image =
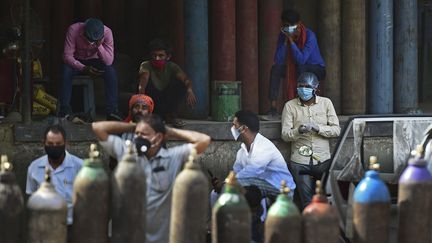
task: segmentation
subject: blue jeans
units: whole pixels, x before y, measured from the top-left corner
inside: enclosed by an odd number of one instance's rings
[[[306,172],[310,170],[310,168],[308,164],[301,164],[291,161],[291,172],[295,180],[296,184],[296,188],[298,192],[300,198],[301,206],[301,210],[302,210],[310,203],[315,192],[314,193],[315,187],[315,181],[310,175],[304,174],[300,175],[301,170]]]
[[[103,62],[98,59],[90,59],[88,60],[78,60],[83,64],[87,66],[92,66],[98,70],[102,70],[105,72],[101,75],[105,82],[105,93],[106,113],[109,114],[118,111],[118,93],[117,78],[115,70],[112,66],[105,65]],[[63,116],[72,113],[72,109],[70,105],[72,89],[72,79],[74,75],[82,74],[82,72],[74,69],[70,66],[64,63],[63,68],[63,80],[62,87],[60,93],[60,100],[59,116]]]

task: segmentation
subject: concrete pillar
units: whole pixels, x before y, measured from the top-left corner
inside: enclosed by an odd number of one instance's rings
[[[188,110],[187,115],[193,118],[207,118],[209,114],[209,75],[208,30],[208,4],[207,0],[184,0],[185,34],[185,61],[185,71],[189,76],[193,83],[193,88],[197,97],[198,102],[195,108],[191,110]]]
[[[268,97],[269,91],[269,79],[271,67],[273,63],[274,51],[275,53],[281,22],[280,18],[283,8],[283,0],[259,0],[259,33],[259,85],[259,112],[262,114],[268,111],[270,107],[270,102]],[[284,90],[281,95],[284,96],[285,90]]]
[[[394,79],[395,83],[394,92],[394,107],[396,113],[404,113],[416,110],[418,101],[418,35],[417,12],[418,10],[417,1],[407,0],[397,0],[394,2],[395,14],[394,19],[395,23],[394,64]]]
[[[88,18],[95,18],[102,19],[103,13],[103,9],[102,0],[78,0],[77,2],[76,0],[77,7],[77,11],[74,15],[79,19],[77,20],[83,21],[87,19]]]
[[[62,58],[63,54],[65,37],[68,27],[73,23],[74,17],[74,0],[65,0],[61,1],[52,1],[52,5],[51,24],[50,29],[51,31],[50,36],[51,50],[57,50],[51,52],[51,83],[55,91],[57,91],[61,88],[62,80],[62,68],[63,62]]]
[[[318,39],[320,50],[326,64],[326,71],[325,90],[323,90],[324,94],[331,99],[337,113],[341,113],[341,0],[321,0],[319,3],[319,17],[320,21],[318,21]]]
[[[369,112],[373,114],[389,114],[393,113],[393,0],[376,0],[370,2],[370,28],[368,36],[369,40],[370,73],[369,82]]]
[[[259,78],[258,65],[258,0],[238,0],[237,3],[236,23],[237,35],[236,37],[237,41],[237,80],[242,81],[242,108],[258,113],[259,99],[257,99],[258,95],[258,82]]]
[[[357,114],[364,114],[366,109],[366,24],[366,10],[365,1],[351,0],[343,0],[342,3],[342,82],[342,114],[348,115]]]
[[[210,0],[211,22],[211,79],[213,80],[236,81],[236,58],[235,27],[235,0]]]

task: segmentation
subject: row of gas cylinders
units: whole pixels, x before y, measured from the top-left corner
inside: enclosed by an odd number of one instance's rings
[[[110,180],[104,169],[95,145],[91,145],[89,157],[75,179],[73,189],[73,216],[72,239],[74,243],[144,242],[146,229],[146,184],[145,173],[136,160],[136,155],[131,143],[128,143],[128,152],[119,164]],[[339,219],[336,209],[327,203],[319,182],[317,182],[317,192],[312,201],[301,214],[297,207],[287,196],[289,190],[282,181],[281,193],[269,210],[264,228],[265,243],[294,242],[316,243],[321,242],[340,242]],[[209,191],[208,179],[202,172],[198,164],[193,162],[196,152],[192,150],[184,169],[177,177],[173,188],[170,233],[170,243],[204,243],[206,239],[206,225]],[[398,203],[399,209],[399,243],[412,242],[430,242],[429,221],[432,177],[426,168],[426,162],[419,156],[410,159],[407,167],[400,178]],[[353,198],[353,212],[354,242],[385,243],[389,242],[390,207],[390,196],[386,185],[378,176],[376,158],[371,158],[371,170],[367,171],[364,178],[356,187]],[[67,213],[66,202],[55,190],[50,181],[50,173],[47,169],[46,180],[28,200],[27,207],[29,211],[28,230],[28,242],[65,243],[67,235],[66,217]],[[235,179],[235,174],[231,172],[227,179],[225,188],[212,210],[212,243],[251,243],[251,214],[250,209]],[[0,179],[0,242],[11,243],[18,243],[19,215],[23,208],[23,198],[6,157],[2,156]],[[108,236],[108,224],[110,217],[112,221],[111,240]]]

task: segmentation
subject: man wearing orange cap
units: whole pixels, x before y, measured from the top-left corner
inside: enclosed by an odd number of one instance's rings
[[[137,116],[140,115],[144,115],[153,113],[154,108],[154,104],[153,99],[149,96],[142,94],[136,94],[131,97],[129,101],[129,113],[125,120],[123,121],[128,122],[136,122],[137,120]]]

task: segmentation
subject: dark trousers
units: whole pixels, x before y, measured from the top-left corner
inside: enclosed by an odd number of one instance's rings
[[[278,64],[276,63],[272,65],[270,75],[269,98],[271,100],[277,100],[279,96],[280,84],[281,79],[285,79],[286,73],[286,64]],[[302,73],[307,72],[311,72],[315,74],[320,82],[324,80],[326,75],[326,73],[325,68],[319,65],[298,65],[297,64],[296,69],[297,79]]]
[[[305,172],[311,171],[310,170],[310,165],[296,163],[291,161],[290,168],[291,168],[291,172],[295,180],[296,184],[296,189],[300,198],[301,206],[300,210],[302,210],[308,205],[309,205],[315,192],[315,181],[311,176],[307,174],[303,174],[303,172],[300,176],[300,171]]]
[[[186,93],[186,88],[182,82],[176,79],[171,81],[165,89],[160,90],[155,87],[151,81],[148,82],[146,89],[147,94],[153,99],[155,106],[154,113],[160,115],[164,121],[168,118],[176,117],[179,108],[179,104],[184,100]]]
[[[101,76],[105,82],[105,93],[106,113],[109,114],[117,111],[118,107],[118,89],[117,78],[116,74],[115,69],[111,66],[106,65],[98,59],[90,59],[88,60],[79,60],[82,64],[92,66],[99,70],[103,70],[104,72]],[[70,105],[72,89],[72,82],[73,76],[83,73],[74,69],[70,66],[64,63],[63,68],[63,81],[62,88],[60,92],[60,104],[59,115],[62,116],[73,113]]]

